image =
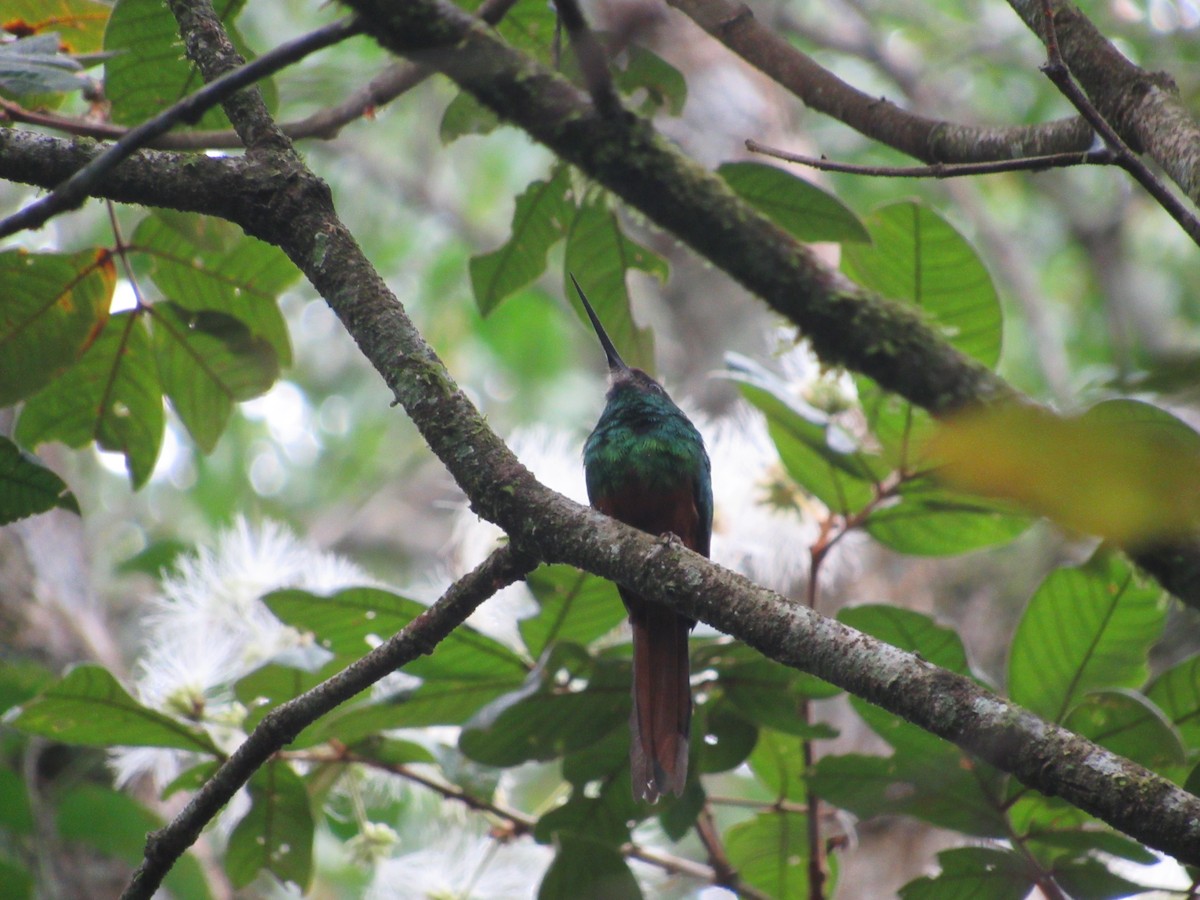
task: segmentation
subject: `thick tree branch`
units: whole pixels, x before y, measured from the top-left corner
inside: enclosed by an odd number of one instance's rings
[[[974,163],[1087,151],[1094,139],[1089,125],[1079,117],[1030,126],[978,127],[932,119],[909,112],[882,98],[871,96],[846,83],[755,18],[750,8],[737,0],[667,0],[715,38],[798,97],[808,107],[842,121],[865,136],[927,163]]]
[[[288,743],[307,725],[418,656],[430,653],[441,640],[462,623],[478,605],[499,590],[525,576],[536,562],[508,546],[494,552],[484,563],[450,587],[444,595],[427,610],[376,649],[321,684],[270,711],[238,749],[201,788],[170,824],[148,836],[144,858],[123,894],[123,900],[152,897],[173,864],[197,838],[201,830],[267,760]]]

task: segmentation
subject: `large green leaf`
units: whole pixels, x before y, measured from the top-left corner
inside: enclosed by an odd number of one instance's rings
[[[539,887],[538,900],[630,900],[638,900],[642,895],[639,885],[618,847],[575,834],[567,834],[560,836],[557,852]]]
[[[82,665],[73,669],[61,680],[21,707],[20,713],[8,723],[23,732],[45,736],[66,743],[105,747],[118,745],[165,747],[219,755],[219,751],[203,731],[142,705],[124,690],[111,673],[97,665]]]
[[[289,367],[292,357],[287,327],[278,305],[278,296],[300,273],[281,250],[249,236],[227,222],[215,218],[159,211],[143,219],[133,235],[133,247],[139,263],[146,266],[151,280],[166,299],[194,313],[212,312],[232,316],[244,323],[254,337],[267,340],[274,349],[279,367]]]
[[[1001,502],[975,497],[939,487],[930,478],[922,477],[900,483],[892,502],[873,508],[863,526],[871,536],[892,550],[912,555],[929,556],[955,555],[1011,541],[1027,529],[1032,521],[1030,517]]]
[[[499,117],[467,91],[462,90],[457,93],[444,110],[439,129],[439,137],[443,144],[449,144],[461,137],[468,135],[483,135],[495,130],[501,123]]]
[[[1072,709],[1063,724],[1066,728],[1154,771],[1170,774],[1181,773],[1186,760],[1186,754],[1179,735],[1161,711],[1141,695],[1131,691],[1098,691],[1088,695]]]
[[[285,882],[293,883],[303,892],[312,877],[312,852],[314,825],[308,793],[304,783],[285,761],[271,760],[256,772],[249,784],[252,806],[230,835],[225,862],[226,871],[234,888],[245,888],[263,869]]]
[[[1140,583],[1132,569],[1114,554],[1099,552],[1084,566],[1060,569],[1050,574],[1035,593],[1019,623],[1011,645],[1008,672],[1009,695],[1013,701],[1053,721],[1060,721],[1085,694],[1096,690],[1139,686],[1147,678],[1147,651],[1162,632],[1166,606],[1164,593],[1155,586]]]
[[[879,442],[883,459],[889,467],[908,474],[921,470],[923,448],[934,428],[934,423],[929,413],[882,389],[868,377],[859,375],[855,379],[860,403],[870,431]]]
[[[153,335],[162,385],[176,412],[202,451],[210,453],[227,425],[234,403],[263,394],[273,385],[279,374],[279,362],[274,347],[264,338],[256,337],[240,319],[224,313],[209,311],[194,312],[168,301],[153,306]]]
[[[333,739],[345,744],[352,744],[366,737],[391,729],[426,727],[432,725],[461,725],[487,704],[521,686],[521,679],[460,682],[445,680],[430,682],[379,701],[334,711],[306,728],[292,744],[297,747],[307,747]]]
[[[788,812],[764,812],[729,829],[724,834],[726,851],[730,862],[746,883],[763,891],[776,900],[802,900],[809,896],[808,853],[808,830],[805,816]],[[827,895],[832,895],[836,877],[835,857],[827,857],[828,872],[825,887]]]
[[[534,693],[523,687],[510,697],[502,697],[481,711],[463,728],[458,746],[468,758],[493,766],[506,767],[533,760],[549,760],[595,743],[628,721],[630,708],[629,669],[623,664],[597,663],[584,689],[576,689],[571,686],[548,685]]]
[[[938,875],[920,878],[905,885],[899,892],[902,900],[959,900],[964,897],[973,900],[1023,900],[1035,886],[1034,876],[1025,860],[1015,851],[978,847],[965,847],[939,852],[938,859],[941,871]]]
[[[743,161],[722,164],[716,171],[734,191],[800,240],[808,242],[870,242],[871,238],[863,224],[855,214],[833,194],[776,166],[755,162]]]
[[[809,724],[801,715],[804,700],[835,697],[841,690],[826,682],[766,658],[753,649],[741,644],[721,643],[698,649],[693,655],[693,668],[697,670],[715,670],[720,690],[740,716],[756,724],[808,738],[827,738],[837,735],[827,724]]]
[[[114,53],[105,64],[105,97],[110,102],[112,119],[119,124],[135,125],[151,117],[203,86],[204,80],[196,68],[180,50],[178,24],[166,5],[156,0],[117,0],[105,31],[104,50]],[[215,5],[235,47],[245,57],[252,57],[232,21],[246,0],[222,0]],[[199,120],[184,125],[202,129],[230,128],[229,121],[218,105],[206,111]],[[270,80],[266,78],[255,86],[262,91],[269,107],[275,106],[275,91]]]
[[[0,334],[0,406],[7,406],[42,389],[79,359],[106,324],[116,280],[112,256],[104,251],[88,251],[72,254],[35,254],[24,251],[0,252]]]
[[[1179,732],[1188,748],[1194,751],[1200,749],[1200,653],[1185,659],[1163,672],[1147,687],[1145,694],[1163,713]]]
[[[57,507],[79,513],[78,501],[58,475],[38,462],[34,457],[23,452],[7,438],[0,436],[0,526]]]
[[[736,354],[728,354],[726,358],[728,368],[744,397],[765,415],[770,434],[789,476],[831,509],[844,513],[858,511],[875,497],[875,484],[886,473],[879,459],[858,447],[851,437],[836,425],[828,414],[796,399],[786,383],[756,362]]]
[[[130,867],[142,862],[147,834],[162,827],[163,822],[128,794],[94,784],[82,784],[73,788],[60,799],[56,811],[56,822],[59,836],[67,841],[85,844],[123,862]],[[176,860],[164,879],[164,884],[171,897],[181,900],[206,900],[211,896],[203,871],[194,855],[187,853]]]
[[[627,364],[649,370],[653,369],[653,338],[649,329],[638,328],[632,318],[625,277],[630,269],[642,269],[664,282],[668,274],[668,265],[662,257],[626,236],[615,211],[609,206],[606,195],[595,191],[579,207],[570,227],[567,239],[563,291],[583,322],[588,323],[568,274],[574,274],[610,337]],[[590,322],[584,326],[591,332]]]
[[[570,168],[565,164],[557,164],[548,180],[532,182],[516,200],[509,238],[499,249],[470,258],[469,269],[474,297],[481,314],[486,316],[505,298],[536,279],[545,271],[547,250],[563,237],[574,212],[574,207],[566,197],[570,186]]]
[[[770,790],[776,800],[807,804],[809,795],[805,769],[803,745],[807,739],[769,729],[760,729],[758,740],[749,758],[750,768],[761,782]]]
[[[321,646],[339,655],[360,656],[373,647],[379,639],[386,639],[429,609],[426,605],[377,588],[350,588],[325,597],[298,590],[281,590],[268,595],[263,599],[270,610],[284,622],[316,636]],[[419,657],[403,667],[406,673],[429,679],[444,679],[454,681],[520,679],[527,673],[526,663],[504,645],[467,626],[460,626],[439,643],[432,655]]]
[[[96,341],[73,368],[27,402],[16,428],[16,439],[28,447],[56,439],[78,449],[94,439],[102,449],[123,452],[134,488],[142,486],[152,474],[164,431],[163,399],[149,334],[137,311],[113,315]]]
[[[918,305],[952,345],[990,367],[999,360],[1002,331],[1001,312],[996,291],[989,273],[970,244],[939,214],[915,201],[904,201],[881,207],[865,220],[872,244],[846,244],[842,254],[842,269],[853,279],[884,296]]]
[[[568,641],[584,645],[608,633],[623,620],[625,612],[614,585],[606,580],[565,565],[541,566],[525,579],[540,607],[538,614],[520,621],[519,629],[529,653],[537,659],[550,643]]]
[[[962,675],[971,675],[964,647],[958,633],[952,629],[938,624],[930,617],[916,611],[894,606],[873,604],[843,608],[837,615],[838,620],[856,629],[901,649],[919,654],[923,660]]]

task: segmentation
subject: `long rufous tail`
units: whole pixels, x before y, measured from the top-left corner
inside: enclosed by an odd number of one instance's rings
[[[627,602],[633,633],[633,675],[630,754],[634,797],[654,803],[666,792],[682,795],[687,776],[689,735],[692,704],[688,639],[691,622],[668,608],[643,601]]]

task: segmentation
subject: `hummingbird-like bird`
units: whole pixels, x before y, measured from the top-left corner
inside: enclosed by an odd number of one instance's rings
[[[674,534],[689,548],[708,557],[713,513],[710,462],[700,433],[655,379],[624,363],[573,275],[572,280],[607,357],[611,377],[606,405],[583,450],[588,496],[592,507],[622,522],[654,535]],[[624,587],[617,586],[630,618],[633,637],[633,674],[630,754],[634,797],[654,803],[664,793],[682,794],[686,780],[692,703],[688,635],[695,622],[664,605],[647,600]]]

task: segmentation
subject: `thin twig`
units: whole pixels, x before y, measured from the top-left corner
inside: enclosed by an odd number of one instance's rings
[[[605,116],[613,116],[619,114],[622,108],[609,71],[606,54],[593,32],[588,25],[576,0],[555,0],[560,20],[567,32],[576,56],[588,90],[598,110]]]
[[[208,109],[240,90],[312,53],[360,33],[361,27],[356,17],[347,17],[271,50],[249,63],[212,81],[151,119],[130,130],[108,150],[95,158],[47,195],[0,222],[0,239],[22,230],[40,227],[53,216],[80,205],[101,178],[148,141],[166,132],[180,122],[194,122]]]
[[[930,165],[901,167],[871,166],[836,162],[823,157],[812,157],[775,148],[747,138],[745,145],[747,150],[824,171],[878,177],[921,178],[946,178],[982,175],[1016,171],[1033,171],[1081,165],[1117,165],[1117,154],[1106,148],[1094,148],[1085,152],[1071,152],[1040,156],[972,163],[935,163]]]
[[[1043,38],[1047,51],[1047,63],[1042,66],[1042,71],[1090,124],[1115,155],[1114,163],[1129,173],[1172,217],[1196,244],[1200,245],[1200,222],[1174,193],[1167,188],[1148,168],[1096,108],[1074,79],[1061,53],[1054,21],[1054,14],[1051,0],[1041,0],[1045,32]]]

